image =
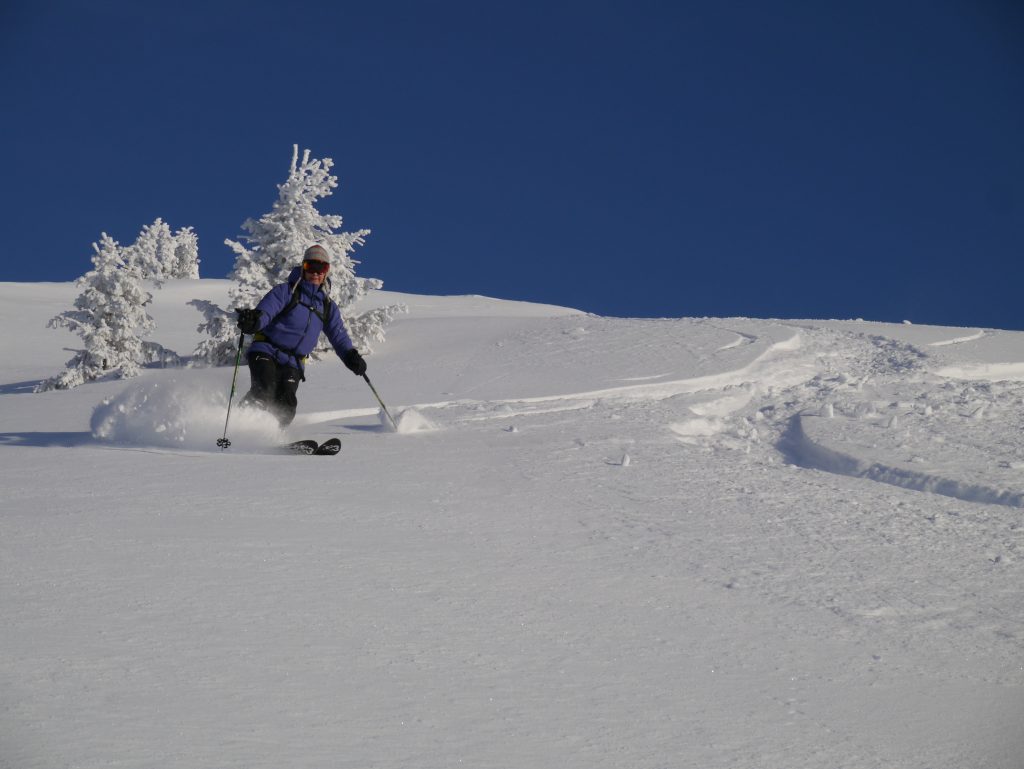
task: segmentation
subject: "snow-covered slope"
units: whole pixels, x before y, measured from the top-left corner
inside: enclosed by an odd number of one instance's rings
[[[561,308],[470,297],[378,296],[411,305],[369,360],[369,375],[409,431],[386,432],[367,386],[333,360],[310,366],[296,423],[284,437],[257,416],[233,410],[228,452],[218,451],[231,369],[149,370],[137,380],[94,383],[69,392],[31,393],[33,383],[60,370],[76,338],[44,326],[77,292],[68,284],[0,284],[0,318],[5,326],[0,381],[0,468],[6,493],[0,520],[0,766],[7,767],[850,767],[1021,767],[1024,754],[1024,611],[1021,529],[1024,501],[1024,333],[838,321],[604,319]],[[196,339],[192,298],[224,299],[224,281],[181,281],[156,294],[157,341],[186,354]],[[281,456],[269,446],[297,436],[343,439],[336,458]]]

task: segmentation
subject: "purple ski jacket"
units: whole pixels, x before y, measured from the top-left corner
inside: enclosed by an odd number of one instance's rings
[[[249,350],[250,357],[255,353],[270,354],[280,365],[291,366],[304,372],[304,359],[316,346],[321,332],[325,333],[339,358],[354,347],[342,319],[336,302],[325,303],[326,295],[320,287],[301,279],[301,268],[295,268],[289,275],[288,282],[275,286],[259,303],[256,308],[261,314],[259,329]],[[293,289],[298,292],[298,303],[287,312],[277,317],[291,302]]]

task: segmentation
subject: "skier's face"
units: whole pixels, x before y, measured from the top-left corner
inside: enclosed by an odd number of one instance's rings
[[[317,286],[321,285],[325,279],[330,268],[326,263],[314,261],[306,261],[303,265],[303,276],[305,280]]]

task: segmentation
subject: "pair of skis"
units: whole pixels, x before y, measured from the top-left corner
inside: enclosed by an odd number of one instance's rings
[[[340,451],[341,443],[338,438],[333,438],[321,443],[311,439],[295,441],[282,447],[286,452],[301,455],[319,455],[324,456],[335,455]]]

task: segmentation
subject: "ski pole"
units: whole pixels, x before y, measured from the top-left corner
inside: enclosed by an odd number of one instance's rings
[[[387,416],[393,426],[395,431],[397,432],[398,428],[397,424],[380,397],[367,375],[365,373],[362,375],[376,398],[382,409]]]
[[[228,425],[230,417],[231,406],[236,389],[237,374],[244,342],[244,331],[240,335],[234,370],[228,404],[223,437],[217,440],[217,446],[223,450],[229,447],[231,443],[227,437]]]

